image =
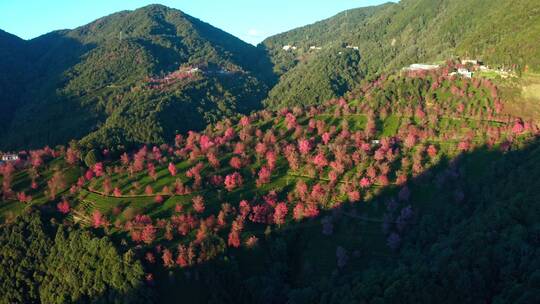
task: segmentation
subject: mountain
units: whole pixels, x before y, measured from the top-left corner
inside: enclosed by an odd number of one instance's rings
[[[270,64],[260,50],[228,34],[182,12],[159,5],[152,5],[133,11],[125,11],[108,16],[76,29],[57,31],[25,42],[26,60],[30,64],[24,86],[18,89],[25,92],[7,131],[3,133],[3,148],[30,147],[45,145],[64,144],[73,139],[82,139],[82,143],[91,147],[113,147],[145,142],[162,143],[177,132],[204,128],[206,124],[239,113],[245,113],[260,107],[260,100],[266,95],[272,76]]]
[[[492,66],[514,67],[519,71],[540,71],[540,49],[535,41],[540,33],[540,12],[537,1],[531,0],[506,1],[502,0],[489,1],[443,0],[403,0],[398,3],[388,3],[383,5],[346,11],[331,18],[266,39],[260,47],[267,50],[281,79],[269,94],[266,104],[272,107],[318,101],[340,96],[364,79],[371,79],[376,75],[396,70],[413,63],[442,61],[456,57],[480,59]],[[328,70],[320,67],[335,67],[331,73],[320,73]],[[283,50],[286,45],[295,46],[296,50]],[[352,55],[350,51],[356,48],[358,54]],[[344,60],[349,61],[348,66],[339,63]]]

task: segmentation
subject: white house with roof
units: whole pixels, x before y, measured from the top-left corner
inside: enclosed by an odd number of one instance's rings
[[[2,154],[1,159],[4,162],[14,162],[20,159],[18,154],[13,154],[5,153],[7,154]]]
[[[297,50],[297,47],[292,45],[286,45],[281,48],[285,51]]]

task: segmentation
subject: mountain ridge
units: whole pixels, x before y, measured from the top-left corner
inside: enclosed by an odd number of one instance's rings
[[[55,31],[25,42],[29,53],[27,57],[34,64],[30,72],[31,78],[26,80],[28,91],[16,111],[8,131],[4,132],[6,139],[3,144],[7,148],[21,146],[65,143],[70,140],[88,138],[84,142],[92,146],[121,146],[145,141],[158,142],[170,137],[173,132],[204,128],[207,123],[239,112],[245,113],[258,108],[272,79],[270,64],[260,50],[227,33],[182,12],[159,5],[151,5],[140,9],[115,13],[74,29]],[[155,111],[160,99],[171,97],[178,106],[183,103],[180,119],[175,121],[171,120],[147,133],[128,130],[130,124],[118,124],[111,115],[125,103]],[[242,72],[229,78],[200,75],[201,81],[183,81],[188,86],[181,86],[160,95],[152,94],[144,79],[156,75],[165,75],[187,66],[217,66],[219,69]],[[123,138],[125,142],[104,141],[103,137],[92,135],[104,126],[115,133],[117,138]],[[142,106],[134,90],[153,97],[155,105]],[[191,94],[176,94],[191,87],[196,87]],[[71,117],[61,116],[64,111],[72,112]],[[164,122],[152,120],[147,123],[159,125]],[[186,125],[182,120],[190,121],[191,126]],[[188,113],[193,113],[192,118],[185,117]],[[195,95],[203,100],[199,101],[194,100]]]

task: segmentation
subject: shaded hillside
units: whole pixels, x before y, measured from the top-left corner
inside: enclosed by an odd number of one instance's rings
[[[25,60],[25,51],[26,53],[25,43],[22,39],[0,30],[0,110],[0,134],[4,133],[12,116],[15,109],[22,104],[21,96],[22,92],[21,88],[27,75],[28,66]]]
[[[23,90],[29,92],[21,97],[26,101],[24,106],[18,108],[3,142],[4,148],[52,145],[90,136],[84,143],[100,146],[112,146],[146,142],[161,143],[177,130],[183,131],[200,128],[218,119],[258,108],[272,78],[271,69],[262,52],[236,38],[197,19],[176,10],[157,5],[153,5],[134,11],[121,12],[100,19],[76,29],[53,32],[27,42],[26,47],[29,51],[27,59],[32,65],[30,77]],[[165,87],[157,88],[149,85],[148,79],[165,79],[177,71],[187,71],[197,67],[202,72],[193,77],[175,79]],[[157,113],[145,122],[146,130],[136,129],[132,126],[141,122],[132,117],[122,117],[127,123],[119,122],[115,117],[126,111],[134,112]],[[104,133],[114,131],[114,138],[122,138],[122,141],[104,141],[92,132]],[[178,115],[174,120],[159,120],[171,110]],[[160,106],[166,99],[169,106]],[[103,125],[109,131],[101,131]],[[223,75],[213,75],[221,71]]]
[[[334,57],[348,46],[357,48],[361,58],[360,64],[354,63],[347,69],[357,69],[362,78],[368,78],[418,62],[445,60],[452,57],[467,57],[481,59],[490,65],[498,67],[514,67],[518,70],[540,70],[540,49],[535,41],[540,33],[540,13],[535,0],[521,0],[512,2],[501,0],[492,1],[404,0],[396,4],[392,3],[379,6],[346,11],[326,20],[269,38],[262,43],[271,55],[277,72],[283,74],[279,83],[271,92],[266,104],[274,107],[295,102],[299,103],[314,102],[313,98],[301,98],[302,92],[308,91],[326,98],[330,96],[337,97],[344,93],[343,89],[324,87],[325,83],[334,81],[340,77],[318,73],[317,65],[336,65]],[[337,66],[337,73],[348,77],[349,72]],[[281,48],[286,45],[296,46],[297,50],[286,51]],[[290,82],[295,82],[294,87],[289,87]],[[309,49],[313,46],[323,50]]]

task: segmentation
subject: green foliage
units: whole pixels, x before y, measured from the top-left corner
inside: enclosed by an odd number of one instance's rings
[[[93,150],[88,151],[85,157],[84,156],[84,161],[85,165],[89,168],[92,168],[98,161],[99,154],[98,153],[95,149],[91,149]]]
[[[321,55],[309,59],[305,62],[299,63],[295,69],[296,72],[283,75],[279,83],[269,94],[266,105],[272,108],[276,108],[282,106],[292,106],[297,105],[301,102],[304,105],[315,104],[320,104],[327,100],[341,96],[353,88],[363,77],[360,67],[361,61],[361,55],[356,51],[347,49],[346,50],[333,48],[329,50],[321,51]]]
[[[74,230],[67,234],[61,229],[59,229],[47,260],[47,271],[40,287],[40,293],[41,301],[45,303],[74,303],[102,301],[108,303],[145,303],[148,299],[149,294],[145,294],[142,279],[144,274],[141,264],[135,261],[127,254],[122,257],[117,251],[111,241],[106,238],[98,238],[85,231]]]
[[[0,303],[32,303],[39,302],[39,283],[43,280],[47,267],[46,258],[52,244],[51,240],[45,232],[44,227],[39,216],[34,213],[21,216],[15,223],[2,227],[0,234]]]
[[[271,37],[263,42],[263,46],[271,56],[277,73],[282,74],[282,80],[272,89],[266,103],[273,107],[277,107],[290,104],[290,100],[295,100],[296,104],[312,103],[312,95],[303,97],[301,92],[316,92],[323,97],[340,95],[340,91],[333,87],[320,85],[335,78],[335,74],[349,76],[349,69],[359,69],[358,74],[364,78],[370,79],[379,74],[396,70],[413,63],[445,60],[452,57],[477,58],[494,67],[511,67],[515,64],[517,70],[524,70],[527,65],[530,70],[540,70],[540,49],[534,40],[540,31],[540,13],[535,0],[521,0],[514,3],[502,0],[490,1],[404,0],[397,3],[391,3],[375,7],[361,8],[344,12],[326,20]],[[361,57],[360,66],[356,63],[343,67],[336,64],[336,71],[328,75],[316,73],[316,66],[323,62],[329,65],[333,64],[333,55],[345,49],[347,45],[357,47]],[[292,51],[282,51],[283,45],[294,45],[299,49]],[[323,50],[310,50],[311,46],[321,47]]]
[[[128,253],[122,256],[107,237],[95,237],[90,232],[73,229],[66,233],[61,226],[53,239],[54,229],[43,223],[39,212],[33,211],[18,218],[16,222],[3,226],[0,236],[0,281],[2,285],[0,291],[0,303],[147,303],[151,294],[143,284],[144,273],[141,264],[130,257]]]

